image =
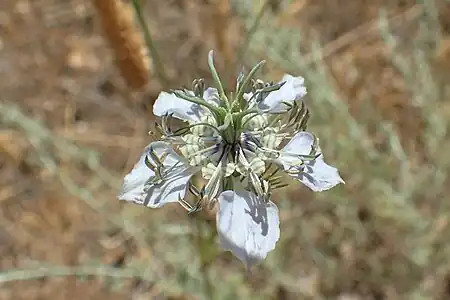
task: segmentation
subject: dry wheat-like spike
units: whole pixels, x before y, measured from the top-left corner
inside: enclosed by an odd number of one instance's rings
[[[141,33],[133,24],[133,12],[130,6],[118,0],[94,0],[93,3],[97,10],[101,20],[101,24],[103,28],[104,34],[113,49],[117,65],[123,77],[131,88],[138,89],[144,86],[149,81],[149,72],[150,64],[148,56],[146,54],[146,48]]]
[[[214,28],[215,37],[218,49],[222,54],[227,62],[231,61],[232,54],[233,52],[226,40],[227,40],[226,35],[227,35],[226,31],[229,27],[229,23],[231,18],[231,5],[229,0],[219,0],[215,7],[215,11],[214,16],[215,17]]]

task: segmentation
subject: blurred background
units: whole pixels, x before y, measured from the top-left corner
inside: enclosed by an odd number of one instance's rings
[[[448,137],[450,114],[450,2],[445,0],[289,0],[252,1],[248,0],[142,0],[142,20],[135,16],[132,2],[117,0],[1,0],[0,11],[0,299],[326,299],[347,300],[410,299],[450,299],[450,141]],[[212,83],[207,66],[207,52],[215,49],[216,66],[230,89],[237,73],[263,59],[267,61],[260,78],[277,81],[286,73],[304,76],[309,93],[305,99],[312,113],[308,129],[318,135],[328,163],[338,167],[346,183],[327,192],[314,194],[301,185],[295,185],[274,197],[281,214],[281,240],[263,263],[246,272],[239,260],[223,252],[209,265],[202,261],[197,241],[216,227],[206,216],[190,217],[176,204],[155,210],[117,201],[116,196],[124,175],[130,170],[150,138],[147,134],[153,123],[152,104],[161,90],[191,86],[192,80],[201,77]],[[151,35],[143,35],[139,25],[144,19]]]

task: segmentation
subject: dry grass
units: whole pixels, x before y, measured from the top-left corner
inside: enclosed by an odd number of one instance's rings
[[[170,79],[169,88],[188,86],[195,77],[208,77],[206,55],[209,49],[216,48],[219,72],[229,75],[240,69],[240,54],[247,67],[262,59],[269,61],[262,76],[276,80],[285,72],[305,76],[309,90],[308,99],[312,112],[310,129],[319,135],[329,161],[339,166],[347,184],[329,192],[314,195],[304,189],[291,189],[276,198],[281,213],[282,239],[265,262],[246,275],[239,262],[227,253],[220,254],[208,270],[209,281],[218,299],[447,299],[450,295],[450,243],[449,152],[450,86],[450,2],[442,0],[427,1],[420,5],[413,1],[333,1],[268,1],[246,52],[239,52],[239,45],[245,44],[245,34],[253,25],[264,4],[258,1],[146,1],[144,12],[153,35],[153,40]],[[35,1],[2,1],[0,17],[0,89],[2,97],[0,104],[0,299],[208,299],[203,269],[194,240],[210,233],[210,220],[199,218],[200,228],[177,205],[155,211],[117,202],[115,197],[123,176],[132,166],[143,147],[149,142],[147,134],[152,122],[151,106],[163,83],[140,68],[131,73],[140,82],[149,82],[137,93],[124,82],[94,7],[78,1],[41,0]],[[142,53],[133,46],[125,49],[130,59]],[[144,66],[139,62],[132,62],[128,67]]]
[[[142,88],[148,81],[150,72],[149,67],[150,65],[142,35],[139,29],[134,24],[133,10],[130,5],[123,3],[119,0],[112,1],[96,0],[93,3],[99,16],[105,37],[107,38],[115,54],[115,59],[122,76],[131,88]]]

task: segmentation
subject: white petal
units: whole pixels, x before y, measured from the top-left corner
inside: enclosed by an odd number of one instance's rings
[[[314,144],[315,139],[314,135],[308,132],[303,131],[296,134],[289,142],[281,151],[281,155],[280,159],[284,164],[288,164],[290,165],[296,161],[300,160],[294,156],[297,155],[308,155],[312,149],[312,145]]]
[[[252,193],[243,190],[234,192],[229,190],[222,193],[219,197],[219,210],[217,216],[217,228],[221,246],[225,250],[229,250],[245,264],[247,269],[248,268],[264,259],[270,251],[274,249],[280,235],[278,209],[275,204],[271,202],[267,203]]]
[[[220,106],[220,102],[218,90],[215,88],[208,87],[204,92],[203,95],[203,99],[212,104],[217,105],[215,106]]]
[[[312,190],[318,192],[328,190],[341,183],[345,183],[339,174],[338,169],[325,163],[324,158],[323,160],[323,154],[314,161],[305,163],[306,166],[303,172],[296,175],[296,178]]]
[[[247,102],[250,101],[251,97],[252,99],[253,93],[251,92],[247,93],[244,93],[243,97]]]
[[[299,100],[307,94],[306,89],[304,85],[304,79],[301,77],[295,77],[289,74],[285,74],[280,82],[285,82],[285,84],[278,90],[270,93],[258,106],[260,110],[264,112],[277,113],[286,111],[289,108],[283,102],[293,103],[295,101]]]
[[[153,114],[160,117],[167,114],[173,114],[173,117],[180,119],[184,121],[199,122],[201,117],[205,112],[204,108],[199,105],[180,98],[170,93],[165,92],[161,92],[155,102],[153,106]]]
[[[145,184],[149,178],[155,175],[153,171],[145,165],[145,158],[148,154],[151,144],[146,147],[139,160],[135,165],[131,172],[127,174],[124,178],[123,184],[120,191],[118,196],[119,200],[134,201],[142,197],[143,189]]]
[[[340,176],[338,170],[334,167],[327,164],[324,160],[323,154],[322,154],[313,161],[305,161],[304,167],[303,171],[296,174],[291,174],[292,177],[296,178],[315,192],[328,190],[340,183],[344,183],[343,179]],[[290,170],[293,166],[300,168],[299,162],[300,160],[295,155],[309,155],[312,146],[314,142],[314,137],[311,133],[305,132],[300,132],[294,136],[291,140],[280,152],[280,156],[278,160],[283,166],[284,170]],[[319,145],[317,148],[318,153],[322,153]]]
[[[151,185],[146,194],[144,199],[140,203],[149,207],[153,208],[157,208],[162,206],[168,203],[178,202],[179,198],[183,199],[185,195],[186,191],[187,185],[193,174],[192,169],[185,169],[185,170],[171,177],[166,180],[161,184]]]
[[[119,200],[131,201],[136,203],[145,205],[153,208],[162,206],[167,203],[177,202],[179,197],[183,198],[185,194],[187,184],[194,173],[195,169],[189,167],[186,160],[177,155],[168,144],[161,142],[155,142],[148,145],[138,161],[130,173],[125,176],[123,184],[118,197]],[[164,170],[172,170],[162,183],[149,185],[147,181],[156,174],[145,164],[145,158],[154,165],[157,165],[150,155],[150,149],[153,149],[154,153],[160,158],[165,152],[167,155],[163,162]]]

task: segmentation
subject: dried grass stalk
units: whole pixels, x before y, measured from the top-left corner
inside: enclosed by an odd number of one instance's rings
[[[228,40],[227,34],[230,27],[231,17],[231,5],[229,0],[220,0],[215,4],[214,19],[214,35],[217,49],[218,49],[224,59],[225,65],[227,65],[232,62],[233,52],[234,52],[227,40]]]
[[[146,85],[149,79],[149,72],[150,64],[143,38],[140,31],[136,28],[133,22],[133,12],[130,6],[124,3],[120,0],[94,0],[93,3],[99,14],[104,34],[114,52],[116,63],[120,71],[122,76],[130,87],[134,89],[138,89]]]

